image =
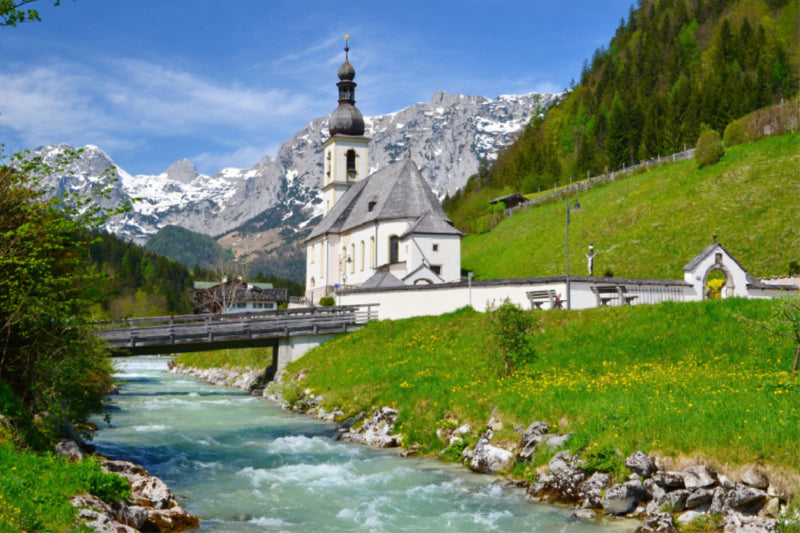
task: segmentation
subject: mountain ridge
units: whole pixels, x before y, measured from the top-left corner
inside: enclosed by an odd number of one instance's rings
[[[117,167],[112,173],[119,181],[113,184],[111,198],[104,204],[111,205],[138,198],[130,212],[111,219],[104,229],[138,243],[144,243],[160,229],[170,225],[176,225],[195,232],[220,237],[273,208],[297,230],[305,227],[321,213],[319,186],[322,164],[322,143],[327,137],[327,116],[312,120],[282,145],[274,158],[267,155],[249,169],[225,168],[210,176],[199,173],[193,163],[186,159],[177,160],[163,173],[156,175],[133,175]],[[528,122],[532,114],[539,114],[560,98],[558,94],[503,95],[493,99],[482,96],[457,95],[439,91],[427,102],[420,102],[389,114],[365,118],[370,145],[370,171],[375,170],[409,154],[416,160],[424,177],[440,197],[453,193],[465,184],[469,176],[475,173],[481,159],[494,160],[499,152]],[[116,165],[100,147],[87,144],[77,161],[68,166],[66,172],[51,175],[45,184],[60,192],[66,190],[86,194],[105,168]],[[38,148],[32,154],[51,162],[59,152],[73,148],[61,143]]]

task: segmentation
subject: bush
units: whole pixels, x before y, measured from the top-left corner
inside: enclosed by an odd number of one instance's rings
[[[604,472],[610,474],[616,479],[623,479],[628,471],[624,464],[624,460],[620,453],[610,444],[604,444],[593,450],[584,452],[583,457],[585,464],[584,468],[588,474],[592,474],[596,472]]]
[[[535,316],[529,311],[524,311],[518,306],[506,299],[502,304],[496,307],[492,304],[487,308],[488,328],[493,348],[498,350],[502,358],[504,374],[509,374],[522,363],[532,360],[534,356],[534,331],[538,322]]]
[[[334,297],[330,296],[324,296],[326,297],[321,297],[319,301],[319,305],[325,307],[330,307],[335,305],[335,301]]]
[[[695,158],[698,163],[700,168],[711,165],[721,160],[724,154],[721,139],[718,133],[707,127],[702,132],[698,139],[696,147]]]
[[[725,147],[729,148],[736,145],[742,144],[747,141],[746,133],[744,123],[741,119],[732,122],[725,128],[723,138]]]

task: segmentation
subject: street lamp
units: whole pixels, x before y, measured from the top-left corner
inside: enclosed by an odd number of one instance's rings
[[[570,274],[569,251],[569,235],[570,213],[572,211],[580,211],[581,207],[577,199],[570,206],[570,201],[568,197],[565,201],[566,229],[566,289],[567,309],[571,310],[571,295]]]

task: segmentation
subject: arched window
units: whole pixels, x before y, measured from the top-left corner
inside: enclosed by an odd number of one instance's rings
[[[360,270],[364,272],[365,266],[365,245],[364,240],[360,241],[360,251],[359,260]]]
[[[312,276],[309,283],[310,287],[314,287],[315,285],[315,278]]]
[[[375,257],[375,239],[374,237],[370,237],[369,258],[369,266],[370,268],[374,268],[375,264],[374,265]]]
[[[346,174],[348,180],[354,180],[357,178],[356,163],[356,151],[353,149],[351,149],[346,152]]]
[[[355,250],[356,252],[355,243],[351,243],[351,253],[349,258],[350,262],[350,273],[354,273],[355,271],[355,263],[356,257]]]
[[[397,235],[392,235],[389,239],[389,263],[391,264],[399,262],[399,239]]]

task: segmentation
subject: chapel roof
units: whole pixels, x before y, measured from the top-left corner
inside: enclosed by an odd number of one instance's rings
[[[328,233],[343,233],[368,223],[381,220],[416,219],[428,214],[429,222],[424,223],[427,227],[440,229],[434,233],[442,233],[443,226],[433,220],[438,219],[443,223],[449,225],[450,221],[432,190],[411,158],[405,158],[372,174],[365,179],[353,184],[332,207],[330,211],[309,236],[307,241]]]

